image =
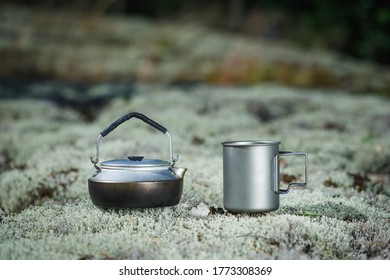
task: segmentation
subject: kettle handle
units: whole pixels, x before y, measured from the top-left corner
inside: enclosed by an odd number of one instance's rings
[[[167,132],[167,129],[161,125],[144,115],[140,113],[136,112],[131,112],[121,117],[112,123],[99,134],[103,137],[104,137],[121,124],[126,121],[134,117],[139,119],[150,125],[164,134]]]
[[[95,168],[99,171],[101,168],[97,165],[99,161],[99,148],[100,140],[101,138],[106,136],[117,127],[124,122],[132,118],[137,118],[143,121],[168,136],[170,144],[170,154],[171,166],[173,166],[178,159],[178,155],[175,159],[173,156],[173,147],[171,135],[169,133],[166,128],[144,115],[140,113],[136,112],[131,112],[121,117],[112,123],[102,131],[100,133],[96,141],[96,157],[94,160],[91,156],[90,161],[94,164]]]

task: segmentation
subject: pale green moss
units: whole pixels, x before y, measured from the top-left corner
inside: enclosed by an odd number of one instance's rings
[[[69,109],[59,108],[48,102],[15,100],[0,103],[0,128],[7,133],[0,134],[0,259],[198,259],[363,259],[370,258],[389,259],[389,195],[385,191],[388,183],[374,182],[364,176],[368,173],[382,177],[386,175],[388,158],[389,134],[383,130],[388,125],[383,117],[390,106],[388,101],[372,97],[353,97],[340,93],[295,90],[274,86],[246,88],[218,88],[199,85],[185,91],[180,88],[138,86],[132,100],[114,99],[91,124],[83,122],[78,114]],[[100,131],[117,118],[131,111],[140,111],[168,128],[173,138],[174,152],[181,154],[177,165],[189,168],[184,179],[184,190],[181,203],[174,207],[149,209],[105,210],[93,206],[88,195],[87,180],[95,170],[88,157],[95,155],[95,141]],[[240,139],[273,139],[282,141],[281,150],[306,151],[309,155],[309,185],[304,189],[294,189],[287,195],[281,197],[281,208],[268,214],[236,215],[223,212],[222,155],[222,141]],[[138,120],[130,120],[101,140],[101,160],[134,155],[168,159],[169,153],[167,137]],[[263,120],[247,109],[250,102],[269,104],[276,117],[268,121]],[[286,160],[280,172],[302,179],[303,163],[300,158]],[[292,104],[288,115],[282,112],[284,104]],[[109,89],[100,87],[90,89],[98,93]],[[361,110],[369,106],[375,108],[375,112]],[[375,137],[367,138],[368,132],[375,133]],[[378,120],[371,126],[371,119]]]

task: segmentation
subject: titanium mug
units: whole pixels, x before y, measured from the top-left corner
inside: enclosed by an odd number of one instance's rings
[[[292,186],[305,187],[307,184],[307,154],[303,152],[293,152],[279,151],[279,146],[281,142],[277,141],[261,140],[253,141],[232,141],[222,142],[223,150],[223,170],[224,208],[230,212],[243,213],[250,213],[267,212],[279,209],[279,194],[287,194]],[[279,158],[282,156],[305,156],[305,169],[304,182],[295,182],[289,183],[287,189],[280,189],[280,181]]]

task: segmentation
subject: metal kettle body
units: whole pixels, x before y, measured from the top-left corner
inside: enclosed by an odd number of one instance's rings
[[[96,159],[90,158],[96,169],[95,173],[88,181],[89,194],[94,205],[102,207],[117,208],[135,208],[174,206],[179,203],[183,192],[183,179],[187,169],[180,167],[173,167],[177,159],[172,156],[172,144],[171,137],[166,129],[140,113],[129,113],[116,121],[100,133],[97,140]],[[145,159],[141,156],[132,156],[125,159],[116,159],[103,162],[98,166],[99,148],[99,144],[100,138],[105,136],[120,124],[133,117],[140,119],[154,127],[168,136],[170,141],[170,152],[171,162],[155,159]]]

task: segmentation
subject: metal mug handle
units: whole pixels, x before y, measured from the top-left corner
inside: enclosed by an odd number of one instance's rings
[[[307,153],[303,152],[297,152],[281,151],[276,155],[274,159],[274,189],[275,193],[280,194],[287,194],[292,186],[304,187],[306,186],[308,181],[307,178]],[[280,189],[279,170],[279,157],[282,156],[296,156],[294,155],[300,156],[304,156],[305,158],[305,171],[304,182],[295,182],[289,183],[287,189]]]
[[[173,155],[173,147],[171,135],[169,133],[166,128],[144,115],[140,113],[136,112],[131,112],[121,117],[112,123],[102,131],[100,133],[96,141],[96,157],[94,160],[91,156],[90,158],[91,162],[92,162],[97,170],[98,170],[102,169],[97,165],[99,161],[99,148],[100,140],[101,138],[106,136],[117,127],[124,122],[132,118],[137,118],[141,120],[150,125],[164,134],[168,136],[170,144],[170,155],[171,165],[173,166],[176,161],[177,161],[178,157],[174,158]]]

